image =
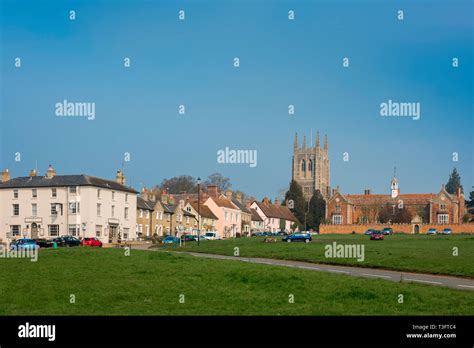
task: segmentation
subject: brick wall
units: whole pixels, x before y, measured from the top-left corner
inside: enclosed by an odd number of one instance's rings
[[[385,227],[391,227],[395,233],[413,233],[415,224],[359,224],[343,225],[321,224],[319,230],[321,234],[335,234],[352,233],[353,230],[357,233],[364,233],[368,229],[382,230]],[[465,224],[418,224],[421,234],[426,234],[429,228],[436,228],[439,232],[445,228],[451,228],[453,233],[474,233],[474,223],[467,223]]]

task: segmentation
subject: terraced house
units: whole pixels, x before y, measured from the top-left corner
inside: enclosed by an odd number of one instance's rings
[[[109,180],[83,174],[77,175],[57,175],[54,169],[50,164],[45,175],[40,177],[35,169],[27,176],[11,178],[8,169],[3,171],[0,186],[0,239],[4,241],[23,237],[28,238],[49,238],[64,235],[72,235],[78,237],[96,237],[105,243],[121,240],[131,240],[137,238],[135,231],[137,204],[137,191],[125,185],[125,177],[121,171],[117,171],[116,180]]]
[[[272,232],[284,231],[288,232],[293,231],[293,224],[297,221],[295,217],[288,207],[284,205],[281,205],[278,199],[275,200],[275,204],[272,204],[266,196],[261,202],[255,201],[251,204],[251,208],[255,210],[258,215],[259,215],[263,222],[264,230]]]

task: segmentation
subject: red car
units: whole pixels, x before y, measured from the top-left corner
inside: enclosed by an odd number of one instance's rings
[[[384,236],[382,231],[374,230],[370,236],[370,240],[384,240]]]
[[[81,242],[81,246],[101,247],[102,247],[103,244],[99,239],[95,238],[84,238]]]

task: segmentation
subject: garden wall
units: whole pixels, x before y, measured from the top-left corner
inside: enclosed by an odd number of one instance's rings
[[[407,233],[411,234],[414,233],[415,225],[419,225],[419,233],[426,234],[429,228],[436,228],[439,232],[445,228],[451,228],[453,233],[474,233],[474,223],[466,223],[464,224],[357,224],[347,225],[325,224],[320,224],[319,230],[321,234],[346,233],[351,233],[355,230],[355,233],[364,233],[368,229],[381,230],[386,227],[391,227],[395,233]]]

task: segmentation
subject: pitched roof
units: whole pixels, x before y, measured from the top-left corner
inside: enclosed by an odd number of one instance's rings
[[[399,194],[396,198],[392,198],[390,194],[361,194],[353,195],[349,194],[344,196],[348,201],[350,203],[359,205],[376,204],[380,204],[397,202],[399,200],[403,200],[407,204],[421,204],[426,203],[435,198],[439,195],[431,193],[426,194]]]
[[[250,210],[244,204],[238,200],[234,198],[232,199],[232,203],[236,205],[242,212],[246,213],[251,214]]]
[[[137,208],[140,209],[150,210],[153,211],[154,209],[154,202],[144,200],[144,199],[139,196],[137,198]]]
[[[286,220],[292,221],[296,221],[296,219],[292,212],[291,212],[287,206],[279,205],[274,205],[276,204],[255,201],[258,206],[262,211],[266,217],[277,218],[282,218]]]
[[[263,220],[255,209],[251,208],[250,207],[250,211],[252,215],[251,220],[254,221],[263,221]]]
[[[217,220],[218,219],[212,212],[209,207],[203,204],[200,204],[199,207],[199,215],[200,213],[201,217],[206,218]],[[197,212],[198,210],[198,206],[197,201],[195,202],[189,202],[194,210]]]
[[[116,181],[104,179],[92,176],[80,174],[82,175],[59,175],[49,178],[45,176],[21,177],[13,178],[0,184],[0,189],[13,188],[27,188],[50,187],[82,186],[91,186],[133,193],[139,193],[132,188],[118,183]]]
[[[226,208],[238,210],[239,208],[231,202],[228,198],[220,197],[209,197],[220,207],[224,207]]]

